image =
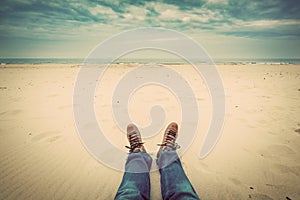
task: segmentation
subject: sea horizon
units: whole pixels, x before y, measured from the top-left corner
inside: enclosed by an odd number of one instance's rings
[[[216,64],[300,64],[300,58],[210,58]],[[80,64],[85,62],[85,58],[31,58],[27,57],[23,58],[19,57],[11,58],[7,58],[3,57],[5,58],[0,58],[1,65],[12,64]],[[149,63],[174,64],[181,64],[188,63],[184,60],[179,58],[178,59],[170,58],[172,59],[166,58],[128,58],[124,59],[120,58],[112,62],[114,63],[121,64],[138,63],[142,64]],[[107,60],[98,60],[98,63],[111,63]]]

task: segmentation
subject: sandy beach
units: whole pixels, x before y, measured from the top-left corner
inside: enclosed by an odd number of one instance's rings
[[[226,98],[226,114],[221,138],[211,153],[204,159],[199,159],[199,150],[210,123],[211,111],[211,102],[209,93],[202,79],[191,66],[175,65],[170,66],[189,82],[196,95],[200,113],[197,136],[190,147],[181,158],[186,173],[201,199],[256,199],[260,200],[281,199],[300,199],[300,105],[300,65],[288,64],[227,64],[216,66],[223,82]],[[105,166],[93,158],[84,147],[79,139],[74,121],[72,101],[74,85],[80,65],[70,64],[10,64],[0,66],[0,91],[1,95],[0,112],[0,199],[113,199],[122,178],[123,173]],[[127,151],[124,146],[128,143],[125,136],[115,124],[111,109],[111,99],[113,89],[119,79],[137,65],[115,64],[107,69],[95,94],[95,108],[99,123],[110,141],[118,148]],[[177,100],[163,88],[152,86],[136,92],[129,107],[132,119],[139,126],[145,126],[151,122],[148,115],[148,110],[152,103],[165,105],[166,122],[181,120]],[[161,199],[159,179],[159,171],[151,172],[151,199]],[[145,141],[149,152],[155,154],[157,149],[156,143],[161,141],[161,133]]]

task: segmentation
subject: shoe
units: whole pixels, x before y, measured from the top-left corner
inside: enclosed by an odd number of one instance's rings
[[[145,144],[142,141],[141,135],[137,127],[133,124],[129,124],[127,127],[127,137],[130,144],[130,146],[125,146],[125,147],[130,149],[130,153],[135,152],[146,152],[146,150],[143,144]]]
[[[178,134],[178,127],[177,123],[173,122],[169,124],[165,131],[162,143],[157,145],[161,147],[160,148],[157,154],[157,157],[159,157],[159,152],[162,150],[175,150],[181,147],[176,143],[175,144]]]

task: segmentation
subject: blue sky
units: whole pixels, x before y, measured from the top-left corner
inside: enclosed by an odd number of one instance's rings
[[[2,0],[0,8],[0,57],[85,57],[97,44],[113,35],[125,30],[142,27],[161,27],[176,30],[188,35],[200,43],[213,58],[300,58],[300,5],[298,0],[161,0],[140,1],[136,0],[91,0],[87,1],[79,0],[51,0],[47,1],[39,0]]]

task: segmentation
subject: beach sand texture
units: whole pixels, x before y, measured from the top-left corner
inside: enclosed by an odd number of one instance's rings
[[[226,98],[226,116],[221,138],[209,156],[202,160],[198,158],[199,151],[210,122],[211,112],[211,99],[204,82],[191,66],[177,65],[171,66],[187,80],[194,90],[197,98],[200,113],[200,117],[197,136],[191,146],[181,159],[186,173],[200,197],[206,199],[300,199],[300,65],[245,64],[216,66],[224,83]],[[74,121],[72,102],[74,84],[80,65],[65,64],[15,65],[1,65],[0,70],[0,91],[1,95],[0,114],[0,199],[113,199],[122,178],[122,172],[111,169],[95,160],[86,150],[78,137]],[[95,106],[98,120],[107,136],[117,148],[127,151],[124,147],[127,143],[126,137],[116,125],[113,119],[110,100],[114,86],[120,78],[136,66],[127,64],[115,64],[108,69],[95,95]],[[141,126],[151,123],[148,109],[153,102],[164,105],[166,116],[166,122],[180,120],[180,111],[175,97],[164,88],[149,86],[136,92],[129,107],[133,121]],[[161,199],[159,180],[159,171],[151,172],[151,199]],[[146,141],[146,147],[150,153],[155,153],[162,135],[158,134]],[[179,132],[181,136],[185,133]]]

